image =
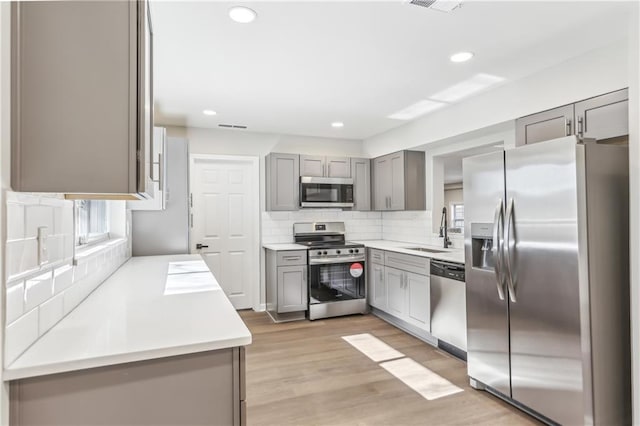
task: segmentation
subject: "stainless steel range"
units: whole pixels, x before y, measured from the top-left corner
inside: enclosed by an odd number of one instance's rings
[[[310,320],[358,313],[365,314],[367,310],[365,276],[365,252],[364,245],[345,242],[345,227],[343,222],[316,222],[312,223],[294,223],[294,235],[296,243],[308,246],[308,273],[309,297],[308,316]]]

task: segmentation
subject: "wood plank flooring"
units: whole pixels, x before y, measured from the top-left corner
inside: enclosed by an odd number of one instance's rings
[[[302,321],[274,324],[266,313],[241,310],[240,314],[253,335],[253,342],[246,350],[247,417],[249,425],[444,425],[535,425],[539,423],[534,419],[485,392],[475,391],[469,387],[465,363],[407,334],[372,315],[360,315],[312,321]],[[361,333],[369,333],[463,389],[462,392],[429,402],[340,337]]]

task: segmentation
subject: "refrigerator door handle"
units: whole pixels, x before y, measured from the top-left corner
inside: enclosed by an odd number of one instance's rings
[[[514,201],[512,197],[508,204],[505,232],[505,239],[503,245],[505,256],[507,275],[507,283],[509,291],[510,300],[515,303],[517,302],[516,291],[515,289],[516,285],[513,275],[513,265],[511,256],[513,251],[515,250],[515,238],[512,239],[513,235],[512,230],[514,223]]]
[[[500,300],[505,300],[504,289],[504,278],[502,260],[502,245],[500,231],[503,231],[504,223],[503,204],[503,200],[500,199],[495,211],[493,229],[492,251],[495,267],[496,283],[498,295]]]

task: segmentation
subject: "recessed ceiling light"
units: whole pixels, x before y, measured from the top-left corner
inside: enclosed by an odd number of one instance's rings
[[[440,108],[446,105],[445,103],[428,100],[422,100],[406,108],[388,116],[388,118],[400,120],[410,120],[422,115]]]
[[[331,125],[333,128],[340,128],[344,127],[344,123],[342,122],[332,122]]]
[[[472,52],[459,52],[450,56],[450,60],[455,63],[458,63],[465,62],[471,59],[474,55]]]
[[[204,111],[203,109],[203,114],[206,115],[210,116],[214,116],[218,113],[217,112],[212,110],[206,109]]]
[[[429,97],[431,99],[432,99],[444,102],[454,102],[472,95],[498,83],[504,81],[504,78],[492,75],[481,73],[448,88]]]
[[[229,11],[229,17],[234,21],[238,23],[249,23],[255,20],[258,14],[253,10],[247,7],[239,6],[235,6],[237,7],[232,7]]]

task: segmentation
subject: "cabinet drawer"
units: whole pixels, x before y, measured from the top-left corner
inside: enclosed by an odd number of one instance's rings
[[[369,256],[368,260],[373,263],[375,263],[383,265],[384,263],[384,253],[386,253],[382,250],[374,249],[369,249]]]
[[[429,258],[386,251],[385,254],[385,265],[391,267],[405,271],[427,276],[430,276],[430,262]]]
[[[298,251],[277,251],[277,266],[284,266],[303,265],[307,264],[307,250],[300,250]]]

